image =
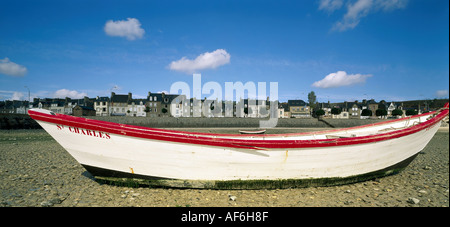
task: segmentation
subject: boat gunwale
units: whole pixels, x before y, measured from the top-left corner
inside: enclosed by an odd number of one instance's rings
[[[175,142],[191,144],[248,149],[264,150],[269,149],[278,149],[301,148],[318,147],[341,146],[375,142],[402,137],[425,129],[431,127],[443,119],[448,113],[448,102],[441,111],[435,111],[423,114],[411,116],[406,118],[396,119],[364,125],[338,129],[313,132],[253,135],[245,134],[223,134],[207,133],[189,132],[151,128],[141,126],[129,125],[117,123],[60,114],[50,114],[44,113],[31,109],[28,112],[33,119],[58,124],[121,135],[149,139],[171,142]],[[437,115],[430,119],[413,126],[384,133],[362,136],[344,138],[322,139],[307,140],[291,139],[276,140],[274,137],[288,137],[314,135],[320,135],[383,125],[401,121],[405,121],[425,116],[430,116]],[[259,138],[254,140],[251,138]]]

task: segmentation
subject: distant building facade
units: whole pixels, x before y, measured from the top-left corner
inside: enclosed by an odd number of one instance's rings
[[[311,117],[311,112],[310,108],[308,104],[302,100],[288,100],[288,104],[289,108],[290,116],[294,118],[307,118]]]

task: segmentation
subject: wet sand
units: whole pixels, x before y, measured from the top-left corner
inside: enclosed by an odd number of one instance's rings
[[[26,206],[41,207],[88,207],[97,206],[120,207],[125,206],[148,207],[317,207],[449,207],[449,132],[447,127],[439,130],[428,145],[406,169],[395,175],[364,182],[339,186],[268,190],[212,190],[190,189],[173,189],[141,187],[137,188],[104,184],[99,183],[58,144],[43,130],[0,130],[0,207],[22,207]],[[295,132],[299,129],[285,129],[276,132]],[[217,132],[227,132],[239,129],[222,129]]]

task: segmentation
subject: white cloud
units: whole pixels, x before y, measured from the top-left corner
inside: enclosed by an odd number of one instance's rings
[[[9,58],[3,58],[5,59],[0,59],[0,73],[12,76],[20,77],[24,76],[27,72],[27,68],[23,66],[10,61]]]
[[[198,70],[209,69],[213,69],[226,64],[230,63],[230,54],[226,50],[222,49],[218,49],[212,52],[208,52],[201,54],[193,60],[188,59],[184,57],[177,61],[173,61],[168,67],[172,70],[188,73],[198,72]]]
[[[349,86],[357,84],[365,83],[366,79],[370,77],[372,77],[372,75],[368,74],[369,75],[355,74],[349,74],[349,75],[344,71],[339,71],[336,73],[332,73],[328,75],[323,79],[319,81],[314,82],[312,85],[313,87],[324,88],[340,87],[345,86]]]
[[[443,98],[448,97],[449,92],[447,91],[449,90],[440,90],[436,91],[436,94],[435,94],[437,98]]]
[[[84,96],[88,96],[87,93],[83,92],[79,92],[74,90],[63,89],[60,89],[53,93],[52,97],[57,98],[63,98],[67,97],[75,99],[80,99],[86,97]]]
[[[347,11],[341,20],[335,23],[332,30],[344,31],[355,28],[360,22],[362,18],[367,16],[372,13],[382,10],[385,12],[393,11],[393,10],[405,8],[409,0],[351,0],[347,0]],[[343,0],[320,0],[319,10],[322,10],[330,12],[340,9],[343,4]]]
[[[0,100],[28,100],[28,96],[27,92],[12,91],[8,90],[0,90]],[[33,98],[32,93],[30,99],[32,100]]]
[[[111,20],[107,21],[104,27],[104,30],[107,35],[112,36],[125,37],[129,40],[133,40],[142,38],[145,33],[145,30],[141,28],[141,25],[139,21],[135,18],[127,18],[127,21],[123,20],[113,21]]]
[[[331,12],[335,11],[336,10],[341,8],[343,4],[343,0],[320,0],[319,10],[325,10]]]
[[[371,9],[373,2],[372,0],[359,0],[353,4],[349,4],[347,7],[347,12],[344,16],[342,20],[338,22],[334,25],[333,30],[345,31],[346,30],[355,28],[359,23],[361,18],[367,16]]]
[[[379,8],[383,9],[385,11],[390,11],[392,10],[405,8],[408,2],[408,0],[375,0],[375,5]]]
[[[22,100],[24,96],[24,94],[20,92],[13,92],[13,94],[11,98],[11,100]]]

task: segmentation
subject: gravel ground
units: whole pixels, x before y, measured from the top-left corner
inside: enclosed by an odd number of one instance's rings
[[[148,188],[144,187],[134,188],[101,184],[93,180],[92,176],[80,165],[57,143],[43,130],[0,130],[0,207],[22,207],[26,206],[39,207],[85,207],[102,206],[117,207],[121,206],[166,207],[314,207],[421,207],[449,207],[449,133],[448,128],[441,128],[428,145],[406,169],[399,174],[365,182],[339,186],[272,190],[209,190]]]

